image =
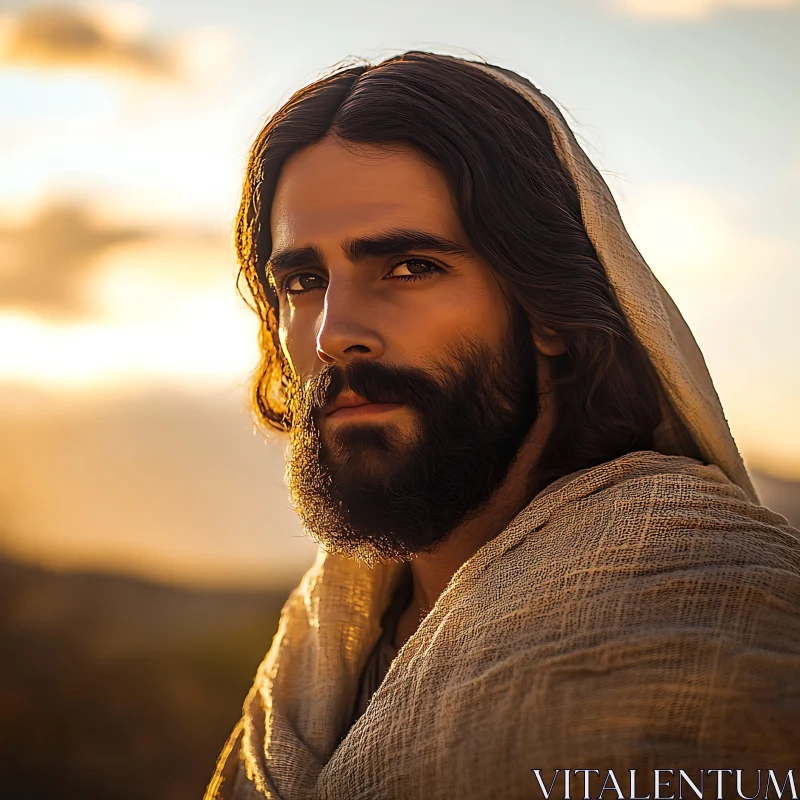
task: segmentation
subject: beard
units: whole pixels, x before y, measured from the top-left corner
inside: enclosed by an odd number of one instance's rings
[[[499,348],[471,339],[448,351],[432,372],[359,358],[345,366],[327,365],[319,374],[290,391],[291,427],[287,475],[291,499],[307,533],[325,550],[366,561],[409,560],[419,552],[435,552],[459,524],[481,513],[504,480],[523,442],[538,416],[539,406],[535,347],[528,318],[517,308]],[[334,423],[321,432],[319,422],[326,407],[346,388],[370,402],[405,402],[401,420]]]

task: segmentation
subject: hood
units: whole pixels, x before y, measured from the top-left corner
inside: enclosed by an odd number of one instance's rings
[[[687,324],[669,295],[650,269],[629,235],[607,184],[585,153],[553,101],[525,79],[499,67],[473,62],[475,66],[516,91],[532,104],[548,124],[557,156],[572,176],[579,197],[584,225],[631,329],[647,353],[660,381],[662,420],[655,432],[655,450],[666,455],[688,456],[717,466],[756,503],[758,498],[736,446],[702,354]]]

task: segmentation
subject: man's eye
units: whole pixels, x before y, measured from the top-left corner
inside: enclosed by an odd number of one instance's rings
[[[299,273],[287,278],[284,284],[284,288],[287,294],[300,294],[313,289],[324,288],[325,279],[318,275],[311,273]]]
[[[392,268],[387,277],[406,279],[420,277],[426,277],[431,273],[443,271],[442,268],[432,261],[422,258],[410,258],[397,263]],[[396,273],[400,270],[400,274]]]

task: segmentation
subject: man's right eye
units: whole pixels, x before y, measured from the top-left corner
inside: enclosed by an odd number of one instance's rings
[[[287,295],[295,295],[304,293],[313,289],[325,288],[325,279],[320,276],[313,273],[299,273],[289,276],[284,282],[283,287]]]

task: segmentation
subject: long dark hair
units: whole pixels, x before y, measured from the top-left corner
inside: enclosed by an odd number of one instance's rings
[[[625,453],[653,448],[652,432],[660,420],[658,382],[649,359],[631,331],[584,226],[578,196],[572,178],[557,157],[547,122],[526,99],[467,61],[414,50],[378,64],[346,64],[295,93],[267,122],[251,149],[235,233],[240,268],[260,319],[261,359],[252,388],[257,418],[269,428],[287,432],[292,425],[287,396],[292,377],[278,337],[278,301],[263,271],[272,249],[269,219],[274,191],[283,165],[291,154],[332,134],[344,142],[378,145],[408,144],[438,163],[449,183],[463,227],[475,251],[515,289],[515,300],[531,321],[555,331],[565,340],[566,353],[553,359],[551,372],[558,385],[558,420],[537,469],[539,486],[578,470],[611,460]]]

